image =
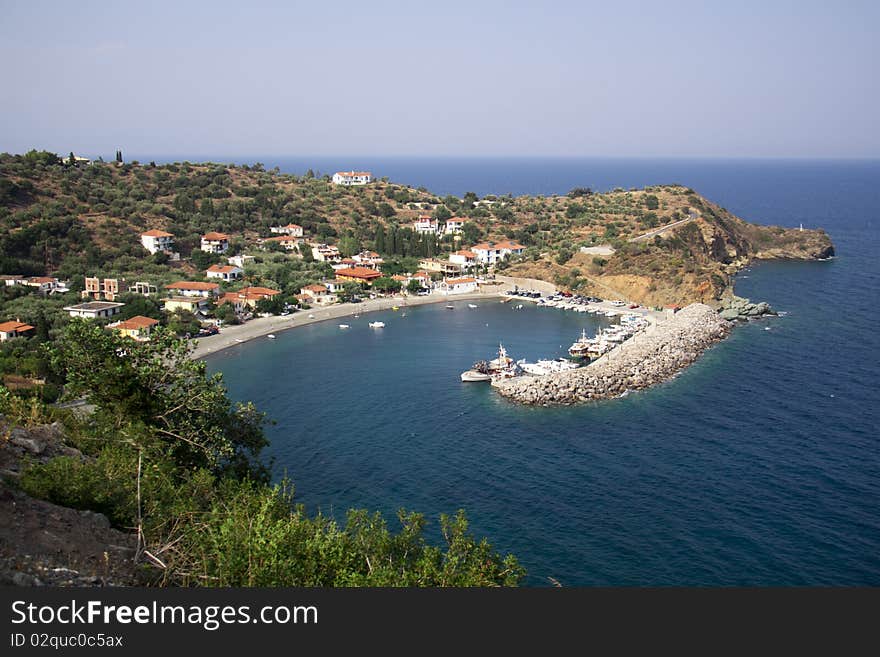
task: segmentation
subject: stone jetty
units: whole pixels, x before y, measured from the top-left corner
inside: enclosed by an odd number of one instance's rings
[[[642,389],[664,381],[692,363],[708,348],[728,335],[731,329],[732,323],[720,317],[716,311],[707,305],[696,303],[683,308],[673,316],[647,328],[586,367],[540,377],[518,377],[502,382],[496,389],[507,398],[525,404],[550,406],[572,404],[617,397],[627,391]]]

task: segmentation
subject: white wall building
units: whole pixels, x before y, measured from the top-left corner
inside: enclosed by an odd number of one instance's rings
[[[174,243],[174,235],[160,230],[151,230],[141,234],[141,241],[144,248],[152,254],[162,251],[172,251]]]
[[[460,217],[452,217],[446,221],[444,233],[448,235],[461,234],[463,226],[466,220]]]
[[[239,255],[235,256],[227,257],[227,262],[232,265],[242,268],[244,268],[246,264],[253,263],[255,262],[255,257],[250,255]]]
[[[371,172],[359,171],[349,171],[347,172],[337,172],[333,175],[332,180],[333,183],[339,185],[364,185],[369,183],[373,180]]]
[[[221,254],[226,252],[229,247],[229,237],[227,234],[216,232],[210,232],[202,236],[201,241],[201,250],[208,253]]]
[[[71,317],[80,317],[93,319],[110,317],[121,312],[121,308],[125,303],[101,301],[90,301],[62,308],[67,311]]]
[[[464,277],[462,278],[451,278],[447,279],[442,283],[441,288],[443,290],[448,294],[462,294],[476,292],[477,290],[477,282],[475,278],[471,277]]]
[[[428,216],[420,216],[412,225],[413,230],[417,233],[426,234],[436,234],[440,231],[438,221]]]
[[[456,264],[461,265],[463,269],[471,268],[477,265],[478,263],[476,254],[472,251],[468,250],[459,250],[449,255],[449,262]]]
[[[243,276],[243,270],[239,267],[232,265],[226,265],[224,266],[215,264],[209,267],[206,271],[206,275],[209,279],[214,278],[229,282],[228,281],[239,279]]]
[[[285,226],[274,226],[270,227],[270,232],[274,234],[289,235],[295,237],[303,237],[303,227],[292,223]]]
[[[515,242],[509,241],[503,241],[497,243],[489,242],[478,244],[470,249],[475,255],[478,263],[483,264],[493,265],[502,260],[505,256],[513,254],[515,255],[520,254],[524,251],[525,247]]]

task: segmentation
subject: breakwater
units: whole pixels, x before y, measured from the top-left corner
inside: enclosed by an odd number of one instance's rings
[[[709,306],[697,303],[688,306],[669,318],[650,327],[584,368],[540,377],[519,377],[501,383],[496,389],[510,400],[533,405],[564,405],[616,397],[627,391],[642,389],[666,380],[695,361],[703,351],[728,335],[732,325]]]

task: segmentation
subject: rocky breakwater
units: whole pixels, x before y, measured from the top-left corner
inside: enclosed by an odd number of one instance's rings
[[[510,400],[533,405],[564,405],[617,397],[627,391],[642,389],[663,382],[692,363],[708,348],[728,335],[731,329],[731,323],[721,318],[716,310],[704,304],[696,303],[684,308],[672,317],[650,327],[616,348],[587,367],[540,377],[519,377],[501,383],[496,389]]]
[[[777,315],[767,302],[752,303],[749,299],[733,295],[728,299],[720,312],[721,318],[728,320],[736,320],[745,321],[767,315]]]

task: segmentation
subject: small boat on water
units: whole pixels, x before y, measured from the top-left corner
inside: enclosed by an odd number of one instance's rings
[[[591,340],[586,335],[585,329],[583,329],[581,337],[576,340],[568,349],[569,354],[573,357],[582,358],[587,356],[589,347],[591,346]]]
[[[554,359],[540,359],[534,363],[529,363],[522,360],[517,363],[523,371],[534,376],[540,376],[579,368],[579,364],[562,357]]]
[[[395,311],[399,310],[399,306],[395,305],[393,307],[392,305],[392,310]]]
[[[268,337],[270,339],[274,339],[277,337],[273,334],[268,334],[267,338]]]
[[[340,329],[348,329],[350,326],[347,324],[340,324],[338,325]]]
[[[445,307],[448,309],[453,309],[456,307],[452,304],[447,304]]]
[[[464,382],[480,382],[489,381],[494,385],[501,380],[514,377],[520,375],[520,369],[516,361],[508,355],[503,345],[499,344],[498,357],[489,361],[479,361],[473,365],[471,369],[461,374],[461,380]]]
[[[372,328],[383,328],[385,327],[385,323],[380,321],[377,321],[373,322],[369,322],[369,326]]]
[[[469,303],[468,306],[469,308],[473,309],[478,307],[478,305],[476,304]]]

